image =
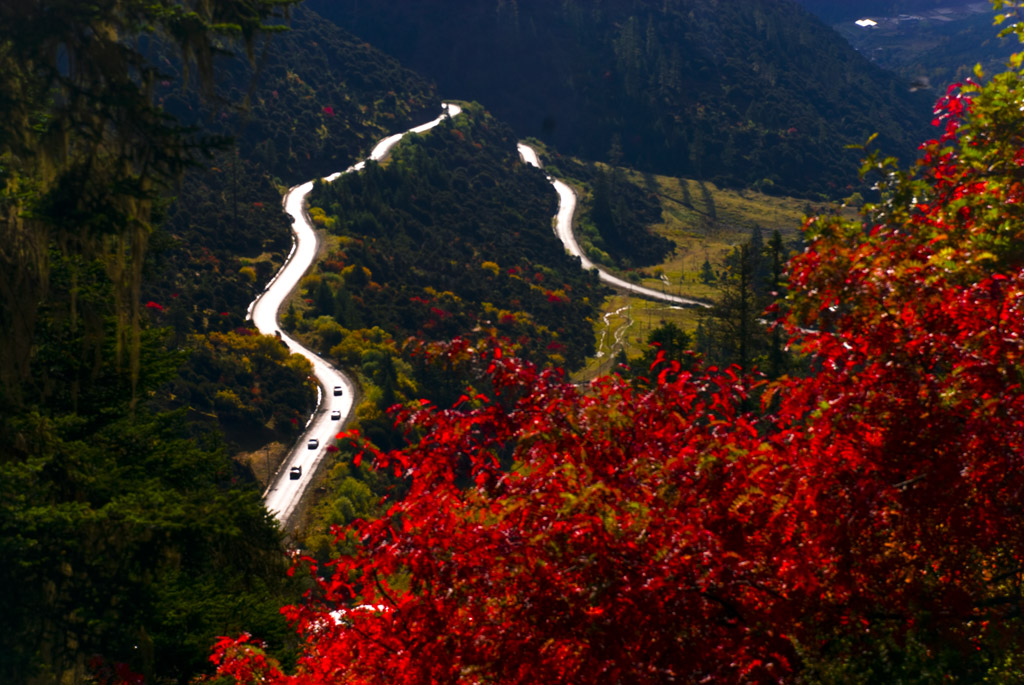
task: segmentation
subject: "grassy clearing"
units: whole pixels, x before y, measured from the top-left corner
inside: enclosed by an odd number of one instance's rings
[[[631,170],[623,170],[628,179],[658,197],[662,208],[662,221],[651,227],[653,231],[672,240],[677,247],[663,263],[635,271],[631,280],[641,276],[638,282],[648,287],[688,297],[710,300],[717,298],[715,283],[706,284],[701,281],[702,268],[706,258],[716,273],[721,272],[725,257],[734,248],[749,238],[755,226],[761,227],[764,240],[768,240],[775,229],[779,230],[786,244],[795,248],[799,243],[803,219],[807,214],[828,211],[828,206],[797,198],[773,196],[751,190],[722,189],[709,182],[639,173]],[[613,357],[622,349],[630,359],[639,356],[645,348],[648,332],[663,322],[672,322],[692,334],[701,315],[701,309],[684,309],[617,294],[607,298],[602,308],[602,316],[595,321],[595,336],[598,343],[598,354],[573,376],[575,380],[584,380],[613,370]],[[630,278],[630,273],[618,273],[623,277]]]
[[[620,350],[624,350],[630,359],[639,357],[646,348],[646,340],[651,330],[667,322],[671,322],[683,329],[692,331],[696,328],[700,310],[692,308],[683,308],[617,294],[607,298],[602,306],[603,315],[595,321],[594,328],[598,352],[594,357],[588,358],[586,365],[571,376],[573,381],[583,381],[614,371],[614,359]]]
[[[663,264],[643,269],[643,285],[658,287],[668,278],[671,292],[693,297],[714,298],[715,288],[701,282],[700,275],[705,259],[709,260],[714,270],[720,271],[726,255],[735,247],[749,238],[754,227],[760,226],[766,241],[777,228],[786,243],[795,245],[799,240],[801,223],[805,214],[823,209],[802,199],[773,196],[750,190],[720,189],[711,183],[626,171],[627,178],[659,197],[662,207],[662,222],[651,227],[653,231],[672,240],[677,248]]]

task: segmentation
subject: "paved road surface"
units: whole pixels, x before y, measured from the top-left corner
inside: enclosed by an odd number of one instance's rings
[[[353,410],[355,381],[283,332],[281,338],[291,351],[303,355],[312,363],[319,388],[317,408],[309,419],[302,437],[291,451],[264,493],[265,506],[284,524],[291,518],[309,485],[312,476],[334,438]],[[284,302],[313,263],[318,250],[318,237],[305,212],[305,199],[314,186],[312,180],[289,189],[283,200],[284,209],[293,219],[293,247],[283,267],[270,282],[265,290],[249,307],[249,316],[260,333],[271,335],[280,330],[278,315]],[[370,158],[377,161],[384,159],[393,147],[407,134],[424,132],[439,124],[448,116],[455,116],[462,112],[457,105],[445,103],[444,113],[432,121],[380,141],[371,153]],[[365,162],[360,162],[345,171],[324,178],[330,182],[344,173],[358,172],[365,167]],[[293,467],[301,467],[301,477],[294,479],[289,477]],[[318,446],[310,450],[307,446],[310,439],[318,439]],[[332,412],[339,412],[341,419],[331,419]],[[340,395],[335,394],[335,387],[342,389]]]

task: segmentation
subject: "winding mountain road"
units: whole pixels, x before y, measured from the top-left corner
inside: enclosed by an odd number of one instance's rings
[[[631,295],[684,306],[709,308],[708,303],[662,292],[654,289],[636,285],[606,272],[589,260],[575,239],[573,228],[573,217],[577,201],[576,193],[564,182],[547,174],[548,180],[552,183],[559,196],[559,209],[555,225],[555,232],[569,253],[580,258],[583,270],[597,269],[601,281],[626,292]],[[538,168],[542,168],[539,158],[535,150],[525,143],[519,143],[516,148],[524,162]]]
[[[301,439],[292,449],[264,492],[266,508],[285,526],[291,520],[332,440],[354,409],[355,381],[280,329],[278,316],[284,303],[313,263],[319,248],[319,238],[305,211],[305,200],[315,184],[313,180],[290,188],[283,199],[284,211],[292,217],[293,246],[282,267],[259,296],[249,305],[248,316],[261,333],[279,336],[292,352],[300,354],[311,362],[318,387],[317,407],[309,418]],[[602,281],[629,294],[681,306],[709,307],[707,303],[636,285],[604,271],[587,258],[576,241],[572,228],[577,199],[575,192],[565,183],[548,175],[559,197],[559,207],[554,230],[568,252],[579,257],[584,269],[596,269]],[[463,110],[455,104],[443,103],[444,113],[432,121],[381,140],[373,149],[368,160],[382,161],[405,135],[424,132],[438,125],[447,117],[457,116]],[[536,150],[521,142],[516,148],[525,163],[542,168]],[[343,171],[323,178],[329,183],[345,173],[359,172],[365,168],[366,161],[361,161]]]
[[[283,199],[284,211],[292,217],[293,246],[282,267],[259,296],[249,305],[248,316],[260,332],[267,335],[278,334],[291,351],[307,358],[313,366],[318,388],[317,406],[307,423],[302,437],[292,449],[264,492],[266,508],[284,525],[292,518],[332,440],[352,412],[356,386],[354,380],[280,330],[277,317],[283,304],[313,263],[319,248],[318,237],[306,214],[304,203],[315,182],[309,181],[291,188]],[[406,134],[424,132],[438,125],[447,117],[457,116],[462,110],[456,104],[444,103],[444,113],[432,121],[383,139],[372,150],[369,160],[381,161]],[[330,175],[323,180],[330,182],[343,174],[361,171],[367,162],[361,161],[344,171]],[[291,473],[298,468],[298,476],[293,478]],[[308,447],[314,438],[317,442],[314,447]]]

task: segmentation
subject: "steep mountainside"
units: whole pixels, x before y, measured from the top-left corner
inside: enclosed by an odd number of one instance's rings
[[[837,2],[833,0],[795,0],[800,4],[828,23],[857,19],[862,17],[891,16],[931,11],[941,8],[960,8],[981,5],[990,9],[989,2],[974,0],[860,0],[856,2]]]
[[[648,170],[707,178],[726,184],[750,184],[790,193],[836,195],[853,177],[859,153],[844,148],[877,132],[884,151],[907,157],[925,133],[931,98],[909,93],[907,86],[867,61],[825,25],[790,0],[740,0],[728,3],[697,0],[564,0],[452,0],[443,6],[406,0],[311,0],[310,4],[326,16],[436,81],[445,94],[479,100],[523,135],[536,135],[565,153],[625,163]]]
[[[420,341],[443,341],[475,332],[506,339],[518,354],[538,362],[550,360],[574,369],[593,348],[592,317],[603,290],[592,273],[580,271],[578,260],[566,254],[551,231],[551,218],[557,211],[557,196],[539,171],[518,161],[513,131],[476,105],[470,105],[460,117],[444,122],[429,134],[406,142],[386,166],[371,164],[360,174],[348,174],[331,184],[317,184],[310,198],[311,216],[340,237],[341,249],[329,255],[320,268],[327,273],[317,291],[309,293],[317,315],[331,315],[347,329],[363,324],[379,325],[400,340],[412,335]]]
[[[304,6],[294,8],[287,31],[271,35],[267,43],[257,46],[256,69],[241,57],[222,68],[218,75],[218,94],[232,106],[223,106],[214,113],[191,93],[185,98],[173,78],[163,82],[160,103],[183,121],[201,123],[204,132],[223,134],[237,139],[240,156],[254,160],[289,185],[344,169],[365,153],[379,138],[425,118],[434,117],[441,103],[431,83],[357,37],[351,35]],[[172,76],[179,76],[172,62],[166,66]]]
[[[245,307],[267,282],[290,248],[289,220],[280,208],[280,188],[344,169],[368,153],[377,140],[412,123],[435,116],[441,105],[431,85],[393,60],[302,7],[295,9],[290,31],[274,35],[261,58],[261,66],[256,76],[245,60],[238,59],[220,74],[220,93],[231,102],[249,102],[245,107],[223,107],[215,113],[193,96],[187,98],[168,80],[161,104],[187,121],[203,125],[204,132],[234,136],[237,143],[214,158],[209,166],[193,169],[185,178],[157,238],[144,298],[166,305],[187,306],[198,330],[230,330],[244,323]],[[252,273],[239,271],[251,260]]]
[[[278,185],[347,166],[380,138],[439,105],[430,83],[300,7],[294,11],[293,31],[256,39],[255,63],[216,61],[220,109],[209,108],[180,86],[181,55],[125,18],[122,12],[159,22],[165,3],[46,2],[0,3],[0,74],[7,85],[0,99],[0,226],[5,234],[4,284],[29,284],[0,298],[4,334],[25,319],[25,333],[0,343],[0,363],[19,358],[17,342],[22,340],[31,364],[0,382],[0,551],[0,585],[11,590],[0,599],[0,683],[137,681],[111,675],[116,664],[157,683],[189,682],[208,665],[208,648],[217,637],[256,621],[268,631],[268,654],[289,659],[280,604],[296,600],[302,590],[290,580],[279,528],[266,511],[251,471],[230,458],[240,433],[250,445],[274,433],[288,443],[315,399],[306,368],[274,339],[257,336],[244,326],[245,307],[287,253],[290,241]],[[152,102],[117,81],[141,44],[155,66]],[[138,378],[127,372],[131,330],[117,330],[118,303],[140,294],[143,314],[137,341]],[[183,176],[172,204],[156,191],[177,181],[177,151],[215,152]],[[139,294],[130,292],[114,267],[123,253],[144,261]],[[197,146],[196,136],[238,134],[238,148]],[[71,62],[83,73],[57,85],[45,78]],[[198,127],[194,137],[177,130],[159,107]],[[50,255],[44,272],[26,244]],[[33,316],[21,318],[11,305],[32,302]],[[50,127],[62,133],[63,145],[47,144]],[[32,289],[33,275],[43,273],[48,287]],[[223,36],[209,35],[220,50],[230,47]],[[234,427],[226,446],[222,427]],[[67,149],[68,159],[46,156]],[[232,4],[257,8],[258,0]]]
[[[236,137],[235,145],[215,156],[210,164],[190,170],[151,243],[143,293],[152,322],[173,327],[176,341],[193,352],[173,386],[176,403],[191,407],[198,418],[218,419],[228,430],[230,443],[266,441],[275,434],[257,430],[267,422],[288,443],[316,402],[312,385],[301,385],[306,374],[296,369],[291,389],[283,365],[269,365],[257,374],[241,349],[253,344],[246,322],[246,307],[281,265],[291,246],[289,219],[280,208],[280,187],[345,168],[367,153],[376,141],[416,120],[433,117],[441,105],[430,83],[307,9],[295,7],[289,31],[275,35],[256,52],[261,56],[256,70],[244,59],[235,60],[219,74],[219,93],[235,106],[222,105],[216,112],[192,94],[183,93],[171,80],[160,88],[164,106],[209,132]],[[251,372],[230,372],[236,366],[244,366]],[[187,338],[190,333],[203,334],[205,338]]]
[[[858,26],[852,18],[836,22],[833,27],[860,52],[877,64],[915,82],[920,87],[934,87],[939,93],[947,84],[974,77],[974,66],[980,63],[987,74],[1000,73],[1019,46],[1015,37],[998,38],[999,28],[993,26],[994,10],[989,2],[958,2],[946,1],[908,13],[897,9],[865,15],[876,23],[868,27]],[[822,18],[836,16],[826,10]]]

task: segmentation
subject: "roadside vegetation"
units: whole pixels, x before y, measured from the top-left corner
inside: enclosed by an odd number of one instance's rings
[[[252,684],[294,677],[306,684],[489,681],[506,683],[679,682],[1021,682],[1019,649],[1024,637],[1019,579],[1024,565],[1024,523],[1020,516],[1024,443],[1024,224],[1021,139],[1024,76],[1017,65],[986,83],[953,89],[937,103],[937,136],[922,145],[920,161],[907,169],[881,154],[869,154],[862,170],[880,191],[853,219],[838,213],[819,214],[805,225],[806,247],[778,272],[782,236],[752,236],[726,257],[728,276],[711,319],[720,322],[711,354],[728,356],[724,363],[688,351],[685,332],[667,324],[651,333],[660,347],[643,356],[644,376],[605,376],[582,388],[493,346],[454,342],[439,349],[449,364],[475,370],[457,406],[413,405],[398,413],[398,422],[413,438],[401,449],[382,450],[353,434],[354,466],[368,463],[404,479],[406,493],[377,518],[336,530],[338,547],[326,578],[309,559],[317,589],[287,610],[304,645],[295,669],[270,661],[248,634],[222,640],[213,652],[221,673]],[[791,368],[760,321],[774,317],[807,363]],[[787,294],[780,307],[766,313],[760,300],[766,281]]]
[[[598,349],[581,370],[574,371],[573,378],[588,379],[639,362],[648,350],[650,337],[666,325],[676,326],[690,336],[690,344],[718,363],[737,360],[713,352],[723,345],[711,339],[732,336],[719,330],[732,316],[721,307],[733,288],[741,250],[745,245],[760,256],[778,232],[778,259],[784,260],[802,248],[801,224],[807,217],[838,211],[853,217],[857,207],[767,194],[758,191],[720,188],[709,182],[646,174],[631,170],[581,162],[544,153],[546,168],[571,184],[580,198],[576,222],[577,239],[593,260],[612,273],[646,287],[707,302],[710,308],[675,306],[617,293],[604,299],[601,314],[593,320]],[[645,199],[641,211],[631,211],[627,203],[615,218],[626,231],[665,240],[671,247],[658,259],[643,261],[634,252],[620,251],[615,259],[605,258],[602,239],[593,222],[595,179],[603,175],[614,177],[619,184]],[[758,260],[752,291],[756,290],[757,313],[771,303],[767,269],[771,254]],[[851,195],[850,202],[861,204],[860,194]]]
[[[454,63],[464,74],[490,62],[468,58],[481,46],[524,56],[516,75],[536,73],[534,59],[572,44],[543,38],[553,27],[577,41],[583,68],[563,99],[564,73],[548,72],[550,89],[488,75],[495,96],[559,93],[550,111],[521,99],[527,129],[606,161],[587,162],[547,149],[546,164],[580,191],[579,236],[593,259],[634,282],[707,300],[709,308],[677,308],[613,293],[565,253],[550,229],[557,198],[541,172],[518,161],[515,131],[482,105],[398,146],[389,160],[315,189],[308,213],[323,235],[321,258],[287,304],[280,324],[358,378],[353,429],[331,443],[302,524],[285,536],[259,495],[314,404],[308,363],[246,322],[246,308],[287,256],[291,240],[279,193],[292,183],[346,168],[383,136],[437,115],[438,91],[423,77],[290,0],[29,1],[0,4],[0,551],[0,683],[185,684],[210,676],[237,683],[632,682],[1021,682],[1024,410],[1024,212],[1021,58],[1008,73],[952,91],[938,103],[936,137],[909,168],[879,154],[868,157],[861,186],[842,167],[860,153],[835,147],[880,121],[887,145],[906,147],[912,102],[892,79],[865,75],[858,55],[763,0],[606,3],[588,15],[579,3],[463,2],[446,30],[431,34],[423,5],[367,0],[325,3],[365,22],[377,11],[415,22],[426,40],[448,40],[461,23],[484,27]],[[573,142],[565,108],[580,106],[591,127]],[[707,55],[688,50],[714,38]]]

